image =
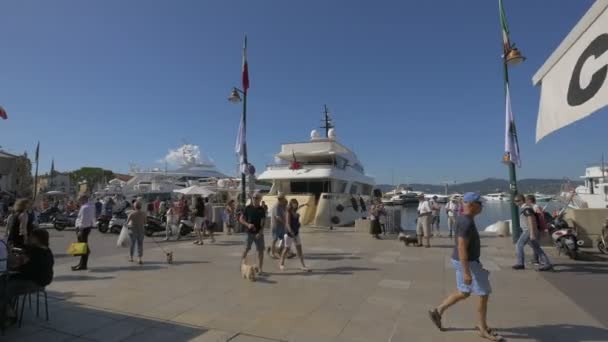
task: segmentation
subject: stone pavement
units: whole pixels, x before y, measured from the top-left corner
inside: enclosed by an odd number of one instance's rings
[[[372,240],[368,235],[346,231],[314,231],[303,232],[304,250],[313,273],[300,273],[296,259],[288,260],[286,272],[278,271],[277,261],[265,258],[268,276],[253,283],[240,278],[239,262],[243,236],[220,236],[215,244],[196,246],[189,242],[162,243],[163,247],[175,252],[175,264],[167,265],[159,246],[146,250],[144,266],[128,264],[125,249],[117,249],[114,255],[92,258],[89,272],[73,273],[66,264],[57,265],[54,283],[49,287],[51,319],[48,323],[35,316],[35,310],[27,310],[23,329],[11,328],[0,340],[5,341],[207,341],[261,342],[266,341],[363,342],[386,341],[480,341],[474,330],[476,297],[458,305],[446,313],[444,323],[448,331],[439,332],[428,319],[427,310],[441,301],[455,286],[454,275],[450,265],[451,241],[446,238],[434,239],[435,247],[430,249],[407,247],[393,240]],[[513,247],[509,239],[486,236],[482,237],[482,261],[491,274],[494,291],[490,301],[489,320],[509,341],[608,341],[608,329],[534,271],[512,271]]]

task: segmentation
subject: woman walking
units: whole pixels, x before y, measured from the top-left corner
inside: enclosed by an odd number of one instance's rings
[[[231,199],[227,204],[224,210],[224,224],[225,230],[229,236],[233,234],[236,223],[235,208],[235,200]]]
[[[215,243],[214,233],[212,228],[211,225],[212,211],[212,207],[209,202],[209,198],[208,197],[204,199],[205,206],[204,219],[204,224],[203,229],[204,227],[204,234],[205,232],[209,235],[211,243]]]
[[[28,212],[30,201],[27,199],[19,199],[14,206],[14,212],[7,225],[8,235],[7,242],[14,247],[22,248],[29,243],[29,237],[33,229],[33,222],[30,222],[31,218]]]
[[[192,214],[194,227],[194,231],[197,238],[194,244],[199,245],[203,245],[203,234],[202,230],[205,219],[205,206],[204,201],[202,197],[196,197],[194,209]]]
[[[280,269],[283,270],[285,269],[284,265],[286,257],[292,244],[295,243],[296,247],[297,255],[299,257],[301,264],[301,270],[305,272],[311,272],[305,265],[300,236],[299,237],[300,224],[299,220],[300,216],[297,212],[299,205],[298,201],[293,197],[289,202],[286,217],[286,226],[287,230],[284,237],[285,247],[282,252],[280,262]]]
[[[384,213],[384,206],[379,198],[374,198],[371,209],[371,219],[370,234],[376,239],[380,239],[380,235],[382,232],[382,228],[380,218]]]
[[[173,203],[169,202],[169,206],[170,205],[168,209],[165,213],[166,223],[166,236],[165,241],[169,241],[172,234],[174,230],[173,227],[179,223],[178,218],[177,209]],[[177,232],[177,236],[176,239],[179,240],[180,236],[179,232]]]
[[[147,218],[147,214],[142,209],[142,202],[136,201],[134,205],[135,210],[128,215],[127,221],[127,225],[129,228],[131,244],[130,247],[130,256],[129,261],[131,262],[135,261],[133,259],[135,246],[137,243],[138,255],[138,262],[140,265],[143,264],[143,242],[146,222]]]

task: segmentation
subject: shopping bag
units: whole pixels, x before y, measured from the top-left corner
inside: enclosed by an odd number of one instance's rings
[[[128,247],[130,244],[130,238],[128,226],[124,225],[123,226],[120,232],[117,242],[117,247]]]
[[[73,243],[72,242],[68,248],[67,253],[68,254],[73,256],[77,256],[86,255],[88,251],[88,248],[87,243],[77,242]]]

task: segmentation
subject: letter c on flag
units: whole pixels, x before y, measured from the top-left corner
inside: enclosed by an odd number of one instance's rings
[[[596,58],[596,59],[607,51],[608,51],[608,34],[601,34],[591,42],[589,46],[585,49],[579,58],[574,68],[570,82],[567,97],[567,101],[570,106],[578,106],[583,104],[593,98],[602,87],[608,75],[608,65],[604,66],[594,73],[589,84],[586,88],[581,89],[580,82],[581,71],[586,61],[592,56]]]

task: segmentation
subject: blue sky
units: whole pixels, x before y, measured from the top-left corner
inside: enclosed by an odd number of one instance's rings
[[[500,161],[503,152],[504,112],[500,35],[496,0],[446,1],[374,1],[348,0],[275,1],[117,0],[93,1],[4,1],[0,7],[0,104],[9,112],[9,120],[0,122],[0,146],[12,152],[33,151],[37,140],[41,140],[41,170],[49,170],[52,157],[59,171],[96,165],[125,173],[131,163],[151,167],[169,151],[185,142],[196,144],[227,173],[234,173],[236,160],[233,151],[241,107],[225,101],[232,86],[240,83],[242,38],[245,31],[249,36],[250,95],[248,99],[249,154],[258,170],[272,162],[281,142],[306,140],[311,130],[320,124],[323,103],[328,105],[336,122],[339,139],[355,150],[376,182],[410,182],[468,181],[487,177],[507,178],[507,170]],[[519,132],[523,163],[518,177],[575,177],[583,174],[586,164],[600,160],[608,121],[606,109],[534,144],[534,137],[540,90],[532,86],[530,78],[592,4],[593,0],[561,1],[505,1],[505,5],[513,39],[528,58],[526,63],[511,70],[513,108]]]

